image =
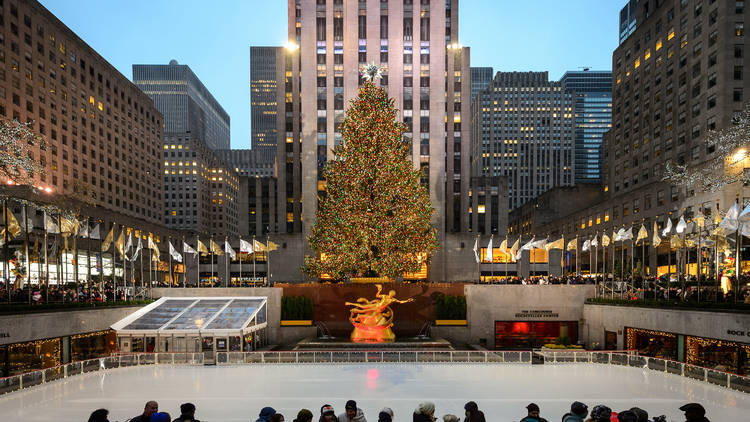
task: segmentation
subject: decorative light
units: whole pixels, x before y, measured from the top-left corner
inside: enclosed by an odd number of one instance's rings
[[[741,149],[740,149],[734,153],[733,158],[734,162],[737,162],[742,160],[746,157],[747,151],[743,148]]]
[[[285,46],[286,50],[291,52],[299,49],[299,45],[296,43],[292,41],[289,41]]]

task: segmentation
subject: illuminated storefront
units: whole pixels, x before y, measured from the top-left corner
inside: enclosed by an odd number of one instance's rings
[[[538,348],[542,347],[546,344],[552,344],[559,340],[566,344],[576,344],[578,340],[578,323],[573,321],[495,321],[495,349],[525,349]]]
[[[671,360],[678,360],[678,335],[671,333],[649,330],[628,327],[626,330],[626,345],[628,350],[636,350],[641,355],[666,359]]]

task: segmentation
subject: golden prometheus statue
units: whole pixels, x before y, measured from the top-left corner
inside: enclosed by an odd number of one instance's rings
[[[368,300],[364,298],[360,298],[355,302],[346,302],[345,305],[354,307],[350,310],[350,320],[354,327],[350,337],[353,342],[370,343],[376,343],[393,342],[396,338],[391,328],[393,325],[393,310],[389,307],[393,303],[406,303],[414,301],[414,299],[399,300],[395,298],[396,292],[391,289],[388,294],[382,294],[382,285],[376,284],[377,288],[377,292],[374,300]]]

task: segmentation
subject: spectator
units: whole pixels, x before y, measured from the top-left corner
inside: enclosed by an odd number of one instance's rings
[[[313,415],[311,411],[307,409],[301,409],[298,413],[296,418],[293,422],[312,422]]]
[[[565,414],[562,418],[562,422],[583,422],[584,418],[588,415],[588,409],[586,404],[576,401],[571,404],[571,408],[570,412]]]
[[[338,416],[339,422],[366,422],[366,419],[361,409],[358,408],[356,401],[352,400],[348,400],[345,405],[345,413]]]
[[[255,421],[258,422],[268,422],[270,421],[272,416],[276,414],[276,410],[271,407],[266,407],[262,408],[259,414],[259,418]]]
[[[486,422],[483,412],[479,410],[476,402],[472,401],[466,403],[464,407],[465,411],[465,416],[464,422]]]
[[[270,417],[270,422],[284,422],[285,420],[285,419],[283,415],[284,414],[276,413]]]
[[[610,422],[611,418],[612,412],[610,408],[604,405],[597,405],[592,409],[590,417],[587,421],[594,422]]]
[[[644,410],[637,407],[634,407],[629,410],[634,413],[635,413],[637,418],[637,422],[649,422],[648,419],[648,413]]]
[[[434,415],[435,407],[434,403],[430,402],[424,402],[419,404],[413,415],[413,422],[434,422],[435,420]]]
[[[393,415],[394,415],[393,411],[391,408],[385,407],[379,412],[378,421],[379,422],[392,422]]]
[[[200,422],[199,420],[195,419],[195,415],[196,407],[193,403],[185,403],[180,406],[180,411],[181,413],[179,417],[172,422]]]
[[[447,414],[443,416],[443,422],[460,422],[460,419],[456,416],[452,414]]]
[[[91,414],[88,420],[88,422],[109,422],[108,417],[108,413],[110,412],[106,409],[98,409],[91,413]]]
[[[526,408],[528,413],[527,412],[527,416],[522,419],[521,422],[547,422],[546,419],[540,417],[540,410],[538,405],[534,403],[530,403]]]
[[[617,416],[618,422],[638,422],[638,418],[636,414],[630,410],[624,410],[626,411],[621,411]]]
[[[148,401],[145,405],[144,410],[142,414],[135,417],[130,420],[132,422],[152,422],[152,415],[158,412],[158,403],[155,401]]]
[[[705,416],[706,410],[701,404],[697,403],[689,403],[678,408],[685,413],[685,422],[710,422]]]
[[[170,422],[171,418],[169,414],[165,412],[156,412],[151,416],[150,421],[151,422]]]
[[[320,422],[338,422],[338,418],[335,415],[335,413],[333,408],[330,404],[326,404],[321,407],[320,413],[321,411],[321,415],[319,421]]]

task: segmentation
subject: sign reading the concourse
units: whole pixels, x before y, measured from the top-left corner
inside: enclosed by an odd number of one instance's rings
[[[515,318],[523,319],[526,318],[558,318],[559,314],[550,310],[523,310],[515,314]]]

